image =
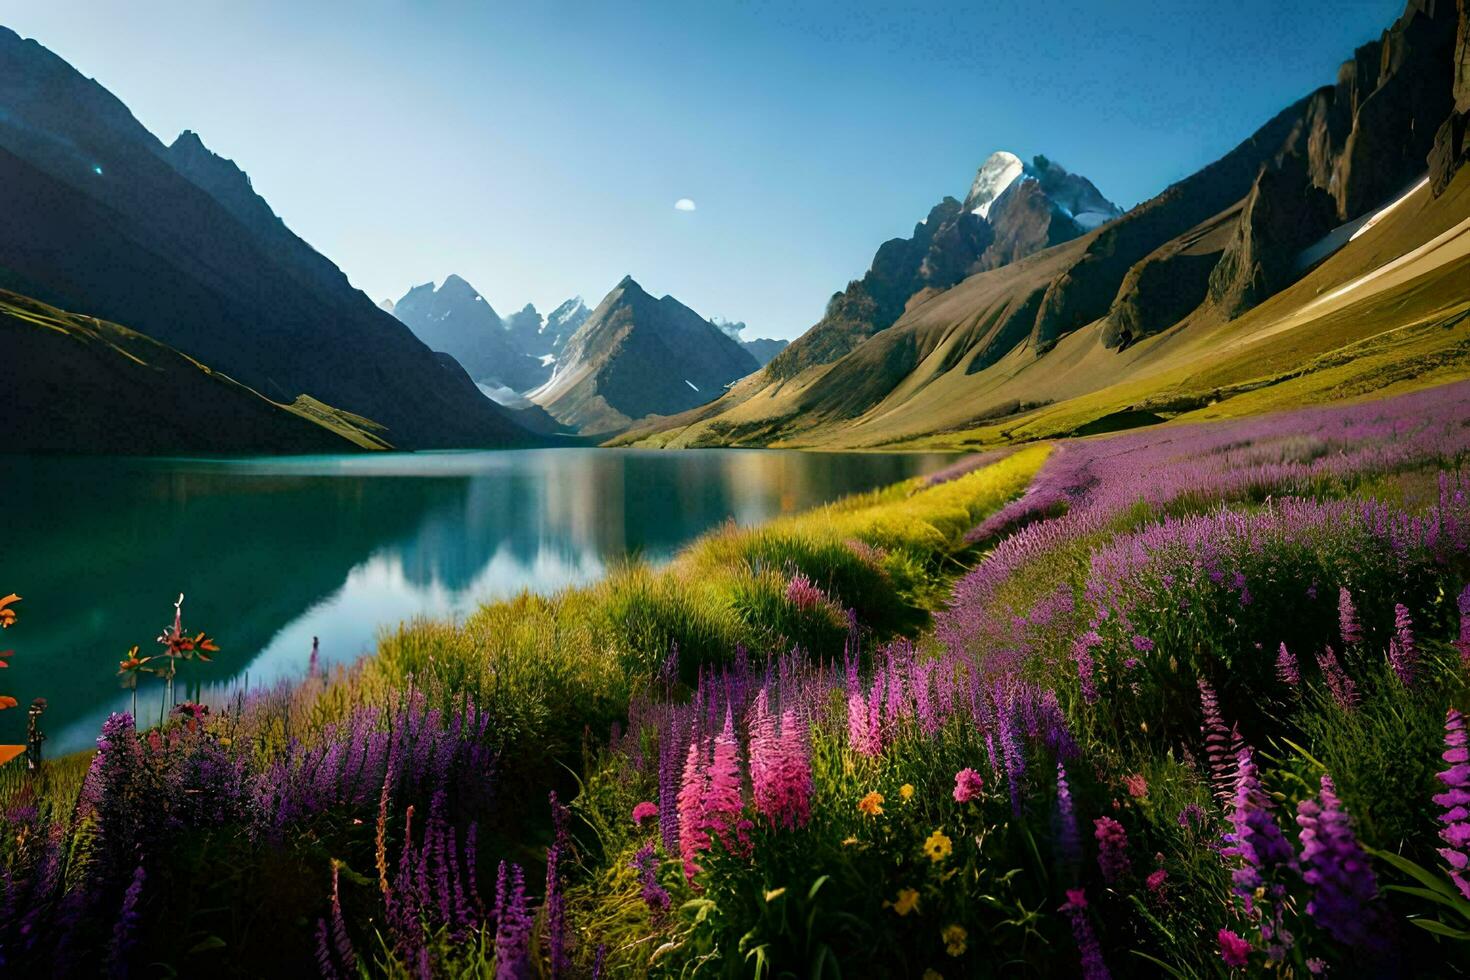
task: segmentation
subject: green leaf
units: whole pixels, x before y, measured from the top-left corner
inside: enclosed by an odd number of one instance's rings
[[[211,934],[188,950],[189,955],[205,952],[226,947],[226,942],[218,936]]]
[[[817,893],[830,878],[830,875],[824,875],[815,880],[809,889],[807,896],[807,901],[813,901]]]
[[[1133,955],[1137,956],[1152,963],[1166,972],[1170,975],[1181,980],[1189,980],[1191,975],[1183,973],[1178,969],[1162,961],[1151,955],[1135,949],[1128,951]]]
[[[1458,900],[1448,881],[1441,876],[1400,855],[1363,845],[1363,849],[1371,855],[1387,863],[1418,881],[1429,889],[1443,895],[1454,902]]]
[[[1385,890],[1411,895],[1435,902],[1455,910],[1462,915],[1466,915],[1466,910],[1460,901],[1450,898],[1439,892],[1428,889],[1411,886],[1393,885],[1386,885]]]
[[[1431,933],[1462,941],[1470,940],[1470,932],[1454,928],[1432,919],[1410,919],[1413,924]]]

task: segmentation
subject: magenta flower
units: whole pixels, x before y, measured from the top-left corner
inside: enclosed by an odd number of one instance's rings
[[[699,853],[709,848],[710,842],[706,831],[703,804],[706,793],[707,776],[699,742],[695,740],[691,742],[684,767],[682,783],[678,796],[679,851],[684,863],[685,876],[691,880],[700,871],[695,859]]]
[[[644,801],[637,804],[633,809],[631,814],[631,818],[636,827],[641,827],[645,821],[651,818],[657,818],[659,815],[659,809],[657,805],[648,801]]]
[[[1167,880],[1168,876],[1167,871],[1161,867],[1150,873],[1146,880],[1146,885],[1149,891],[1157,896],[1160,894]]]
[[[1465,874],[1470,864],[1470,750],[1467,746],[1467,734],[1464,716],[1456,709],[1450,708],[1446,715],[1443,761],[1449,764],[1449,768],[1437,774],[1437,778],[1446,786],[1446,792],[1433,796],[1433,801],[1445,810],[1438,819],[1444,826],[1439,834],[1447,846],[1438,850],[1450,867],[1450,876],[1465,899],[1470,899],[1470,881]]]
[[[1138,772],[1124,777],[1123,781],[1130,796],[1136,799],[1140,799],[1148,796],[1148,784],[1144,776]]]
[[[763,687],[758,693],[749,724],[749,767],[756,812],[767,819],[771,825],[790,829],[803,826],[809,821],[813,788],[808,745],[795,708],[787,708],[783,714],[779,734],[768,706],[770,698]]]
[[[799,609],[806,610],[814,608],[827,601],[827,597],[821,588],[814,584],[811,579],[801,572],[796,572],[788,583],[786,590],[786,597],[788,601]]]
[[[1217,936],[1221,957],[1227,965],[1234,968],[1247,966],[1249,954],[1252,948],[1250,943],[1233,931],[1223,928],[1218,931]]]
[[[983,787],[983,779],[979,772],[971,768],[965,768],[956,773],[953,797],[956,802],[961,804],[969,802],[980,797]]]
[[[1130,861],[1127,853],[1128,841],[1126,831],[1119,822],[1109,817],[1100,817],[1095,820],[1095,838],[1099,847],[1098,860],[1099,867],[1107,884],[1114,885],[1130,871]]]

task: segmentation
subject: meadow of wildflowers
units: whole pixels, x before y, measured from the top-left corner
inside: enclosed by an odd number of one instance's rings
[[[1387,400],[1018,450],[753,531],[724,530],[696,544],[664,573],[630,569],[591,589],[497,604],[460,625],[416,623],[384,637],[376,658],[299,684],[184,702],[158,727],[114,715],[89,758],[56,760],[33,779],[0,770],[0,966],[65,974],[196,974],[366,976],[1080,976],[1460,976],[1470,964],[1470,498],[1461,460],[1470,442],[1470,384]]]

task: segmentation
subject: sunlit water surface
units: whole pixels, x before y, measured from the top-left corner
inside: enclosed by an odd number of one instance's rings
[[[48,753],[90,746],[107,713],[132,707],[116,676],[118,660],[135,643],[147,653],[172,615],[172,599],[185,592],[185,627],[217,636],[223,651],[194,677],[256,685],[304,673],[313,637],[320,637],[323,663],[347,662],[372,649],[378,631],[417,616],[464,617],[481,603],[526,589],[543,593],[591,581],[630,556],[663,563],[690,539],[727,520],[750,524],[940,468],[954,458],[937,454],[842,454],[747,450],[672,452],[567,448],[546,450],[220,459],[96,459],[0,457],[0,594],[19,592],[18,623],[2,637],[15,654],[0,678],[0,691],[18,698],[22,707],[0,714],[0,743],[22,741],[25,705],[39,695],[47,698]],[[140,715],[158,717],[162,682],[145,680],[140,689]]]

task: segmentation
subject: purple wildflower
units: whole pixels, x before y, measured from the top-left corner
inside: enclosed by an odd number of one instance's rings
[[[531,973],[529,945],[532,926],[532,920],[527,907],[523,873],[519,866],[501,861],[499,868],[496,903],[495,964],[495,980],[529,980]]]
[[[1129,872],[1131,864],[1127,853],[1128,841],[1126,831],[1119,822],[1109,817],[1103,816],[1095,820],[1095,836],[1098,846],[1098,864],[1106,884],[1114,885]]]
[[[1467,584],[1457,598],[1457,608],[1459,616],[1459,633],[1455,644],[1463,666],[1470,667],[1470,584]]]
[[[554,840],[547,853],[545,910],[546,908],[546,926],[549,933],[549,954],[550,974],[553,979],[566,974],[570,967],[570,959],[566,948],[565,899],[562,888],[560,868],[561,857],[568,847],[570,840],[567,830],[568,809],[560,804],[556,792],[550,791],[549,802],[553,817],[554,831]]]
[[[140,918],[139,906],[146,877],[144,866],[140,860],[135,870],[130,884],[124,895],[118,918],[114,926],[111,951],[111,972],[116,976],[125,976],[127,958],[136,941],[135,930]]]
[[[1303,880],[1314,888],[1314,895],[1307,905],[1307,913],[1336,940],[1349,946],[1367,948],[1382,947],[1382,937],[1378,929],[1378,911],[1374,903],[1377,893],[1376,880],[1366,855],[1356,840],[1350,819],[1337,796],[1331,777],[1324,775],[1321,779],[1319,800],[1305,799],[1299,803],[1297,821],[1301,828]]]
[[[1342,710],[1350,711],[1356,708],[1359,699],[1355,683],[1342,668],[1333,649],[1328,645],[1317,656],[1317,662],[1334,700]]]
[[[1218,699],[1212,686],[1201,677],[1197,682],[1200,693],[1203,722],[1201,731],[1204,736],[1209,775],[1216,797],[1227,804],[1233,796],[1236,773],[1232,746],[1233,738],[1226,726],[1218,705]]]
[[[1067,889],[1067,902],[1060,909],[1069,918],[1080,958],[1081,972],[1084,980],[1109,980],[1110,975],[1104,961],[1099,943],[1091,924],[1087,909],[1088,905],[1084,889]]]
[[[638,873],[641,889],[641,897],[650,910],[660,916],[669,909],[671,901],[669,893],[659,882],[657,877],[658,863],[653,842],[649,841],[638,850],[630,863],[630,867]]]
[[[1072,797],[1064,766],[1058,761],[1057,768],[1056,834],[1058,854],[1071,866],[1075,867],[1081,860],[1081,846]]]
[[[1151,652],[1156,648],[1153,640],[1147,637],[1140,635],[1134,635],[1131,640],[1132,647],[1139,652]]]
[[[1361,643],[1363,639],[1363,634],[1356,610],[1350,591],[1344,586],[1339,589],[1339,624],[1342,643],[1345,648],[1351,648]]]
[[[1301,682],[1300,669],[1295,655],[1290,652],[1283,641],[1279,647],[1276,662],[1276,670],[1278,679],[1283,684],[1294,689],[1299,687]]]
[[[1446,715],[1443,761],[1449,764],[1449,768],[1437,774],[1437,778],[1445,785],[1446,791],[1433,797],[1433,801],[1445,810],[1438,819],[1445,826],[1439,833],[1446,846],[1438,851],[1450,867],[1450,876],[1464,898],[1470,899],[1470,879],[1465,875],[1470,863],[1470,754],[1464,717],[1456,708],[1450,708]]]
[[[1248,899],[1280,868],[1296,868],[1296,859],[1291,844],[1282,833],[1271,813],[1271,802],[1261,786],[1250,748],[1240,749],[1237,759],[1237,782],[1231,821],[1234,828],[1233,843],[1221,853],[1240,858],[1242,864],[1232,874],[1236,894]]]
[[[1388,659],[1395,674],[1405,687],[1413,687],[1418,657],[1411,614],[1405,605],[1398,602],[1395,606],[1395,632],[1389,643]]]

